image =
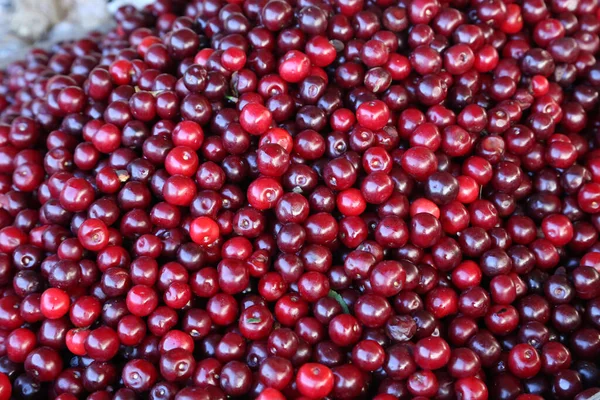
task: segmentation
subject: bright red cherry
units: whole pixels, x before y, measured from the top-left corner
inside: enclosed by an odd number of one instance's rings
[[[377,100],[366,102],[361,104],[356,111],[356,117],[359,124],[367,129],[376,130],[384,128],[387,123],[390,116],[390,112],[388,106],[383,101]]]
[[[40,301],[40,306],[42,314],[47,318],[52,319],[57,319],[67,314],[69,310],[70,302],[68,294],[61,289],[53,288],[49,288],[42,293]]]
[[[315,363],[306,363],[300,367],[296,375],[296,386],[301,394],[309,398],[321,398],[326,396],[333,390],[334,384],[334,376],[331,370],[323,364]]]
[[[305,54],[295,50],[291,50],[284,55],[279,66],[279,75],[286,81],[292,83],[298,82],[305,78],[310,73],[310,60]]]
[[[216,241],[219,237],[219,227],[217,223],[211,219],[207,217],[198,217],[191,222],[190,227],[190,236],[195,243],[205,246],[209,245]]]
[[[272,122],[272,114],[267,108],[260,104],[252,102],[247,104],[242,110],[239,118],[242,128],[249,133],[253,135],[262,135],[268,130]]]
[[[533,377],[540,371],[542,364],[539,356],[534,347],[528,344],[518,344],[510,350],[508,361],[508,369],[512,374],[521,379],[527,379]]]

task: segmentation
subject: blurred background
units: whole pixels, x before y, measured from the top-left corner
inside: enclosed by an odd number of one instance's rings
[[[112,27],[112,20],[111,15],[122,5],[131,4],[141,9],[153,0],[0,0],[0,68],[17,59],[21,58],[26,51],[32,47],[47,47],[56,42],[73,39],[83,36],[87,32],[93,30],[105,31]]]

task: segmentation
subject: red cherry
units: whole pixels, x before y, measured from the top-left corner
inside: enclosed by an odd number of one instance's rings
[[[333,389],[334,385],[334,377],[332,371],[324,365],[316,363],[306,363],[299,368],[296,377],[296,383],[298,390],[301,394],[310,398],[319,398],[327,396]]]
[[[40,306],[42,314],[47,318],[52,319],[57,319],[67,314],[69,310],[70,302],[68,294],[62,290],[55,288],[49,288],[43,292],[40,301]]]
[[[195,243],[205,246],[214,243],[218,239],[219,235],[219,227],[216,222],[207,217],[198,217],[191,222],[190,227],[190,236]]]

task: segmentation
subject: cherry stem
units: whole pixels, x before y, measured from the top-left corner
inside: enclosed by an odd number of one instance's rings
[[[342,308],[345,314],[349,314],[350,313],[349,309],[347,305],[343,299],[340,294],[333,290],[329,290],[328,297],[332,298],[338,302]]]

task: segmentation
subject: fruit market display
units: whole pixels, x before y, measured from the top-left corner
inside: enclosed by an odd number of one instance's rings
[[[116,29],[37,50],[0,71],[0,399],[103,400],[339,399],[588,400],[600,391],[600,5],[597,0],[159,0],[141,10],[126,5],[115,14]]]

